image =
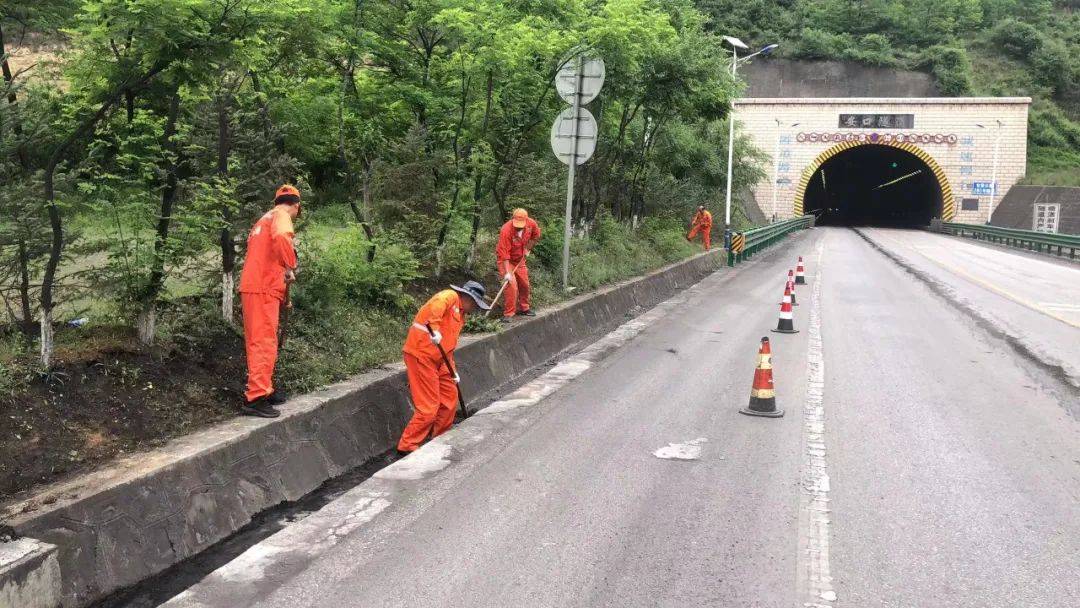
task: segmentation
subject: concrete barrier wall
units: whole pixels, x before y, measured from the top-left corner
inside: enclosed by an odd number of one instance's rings
[[[400,365],[360,375],[312,394],[292,400],[277,420],[238,418],[175,441],[160,450],[127,458],[106,469],[48,489],[31,499],[8,507],[0,515],[21,535],[57,545],[62,603],[65,607],[80,607],[153,575],[205,549],[239,530],[256,514],[282,502],[299,499],[325,482],[392,448],[411,413],[405,376]],[[456,354],[466,396],[474,396],[495,391],[570,347],[622,322],[637,309],[651,307],[723,266],[723,252],[714,251],[565,303],[499,333],[465,341]]]
[[[0,608],[53,608],[60,602],[60,573],[56,553],[56,547],[33,539],[19,539],[7,542],[0,542]]]

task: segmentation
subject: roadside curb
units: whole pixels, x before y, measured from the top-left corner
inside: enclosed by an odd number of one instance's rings
[[[60,577],[54,582],[64,607],[84,606],[117,590],[132,585],[206,549],[245,526],[254,515],[284,501],[297,500],[332,479],[392,447],[412,412],[404,373],[400,364],[368,372],[289,402],[278,420],[237,418],[173,441],[161,449],[124,458],[107,468],[46,488],[31,498],[6,507],[0,515],[20,535],[55,544]],[[463,390],[471,396],[489,393],[525,374],[579,342],[622,323],[633,310],[652,307],[722,267],[723,251],[715,250],[561,304],[505,331],[463,341],[455,357],[464,373]]]

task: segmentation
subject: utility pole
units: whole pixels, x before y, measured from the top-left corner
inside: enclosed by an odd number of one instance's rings
[[[568,166],[568,173],[566,203],[564,219],[564,236],[562,262],[562,285],[565,292],[569,287],[569,276],[572,211],[574,192],[575,171],[578,155],[578,136],[580,125],[580,108],[582,80],[582,58],[579,54],[574,60],[575,66],[575,81],[572,107],[573,123],[571,133],[571,154]]]

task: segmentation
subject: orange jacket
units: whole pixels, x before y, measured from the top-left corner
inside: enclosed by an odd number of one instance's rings
[[[706,210],[696,212],[692,222],[693,226],[711,227],[713,222],[711,213]]]
[[[425,325],[429,323],[432,329],[440,332],[442,336],[441,345],[449,356],[456,347],[460,333],[464,325],[464,315],[461,311],[459,294],[450,288],[436,293],[418,312],[409,330],[402,352],[421,358],[441,360],[441,356],[437,348],[431,341]]]
[[[524,227],[520,229],[514,227],[511,221],[507,221],[500,230],[499,239],[496,248],[496,255],[499,266],[500,272],[507,272],[511,269],[503,269],[504,261],[515,265],[523,259],[525,249],[531,249],[541,237],[540,228],[535,220],[528,218]]]
[[[285,294],[285,274],[288,269],[296,269],[297,260],[293,243],[294,231],[291,217],[284,205],[278,205],[266,213],[255,223],[248,237],[246,258],[243,266],[239,288],[240,293],[266,293],[284,300]]]

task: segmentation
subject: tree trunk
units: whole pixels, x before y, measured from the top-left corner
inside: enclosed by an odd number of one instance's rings
[[[141,299],[141,309],[138,317],[137,332],[141,344],[148,346],[152,345],[156,328],[156,306],[164,281],[165,248],[167,243],[173,210],[178,191],[178,171],[177,144],[175,140],[176,130],[180,107],[180,96],[178,90],[173,90],[163,135],[163,139],[165,183],[161,195],[161,203],[154,244],[152,265],[149,279]]]
[[[222,211],[223,226],[219,235],[219,242],[222,259],[222,317],[229,324],[233,323],[234,294],[235,248],[231,231],[232,211],[227,204]],[[227,99],[222,95],[218,101],[218,157],[217,170],[219,178],[225,183],[228,177],[228,160],[231,148]]]
[[[21,167],[29,173],[30,169],[29,159],[24,144],[21,140],[22,126],[18,116],[16,105],[18,100],[13,81],[14,77],[9,64],[2,24],[0,24],[0,70],[2,70],[3,79],[9,89],[7,97],[8,102],[11,107],[12,117],[12,132],[19,140],[16,145],[15,153]]]
[[[466,261],[466,268],[471,269],[475,261],[475,251],[479,228],[482,217],[483,177],[482,173],[478,170],[474,176],[473,199],[473,211],[468,254]],[[486,137],[490,120],[493,98],[493,71],[489,70],[487,74],[485,108],[479,139],[483,141]]]
[[[365,157],[363,164],[361,191],[362,209],[352,208],[370,244],[366,253],[366,260],[370,263],[374,261],[377,250],[377,246],[374,240],[375,236],[371,221],[372,207],[374,195],[373,177],[374,163]]]
[[[21,314],[22,316],[20,326],[24,335],[31,336],[34,332],[34,323],[30,299],[29,255],[25,240],[20,238],[17,245],[17,258],[16,262],[19,274],[19,291]]]
[[[264,135],[268,140],[273,139],[277,150],[280,154],[285,154],[285,139],[283,134],[279,133],[275,133],[269,113],[269,107],[257,73],[253,71],[250,74],[253,91],[257,94],[259,106],[259,114],[263,129]]]

